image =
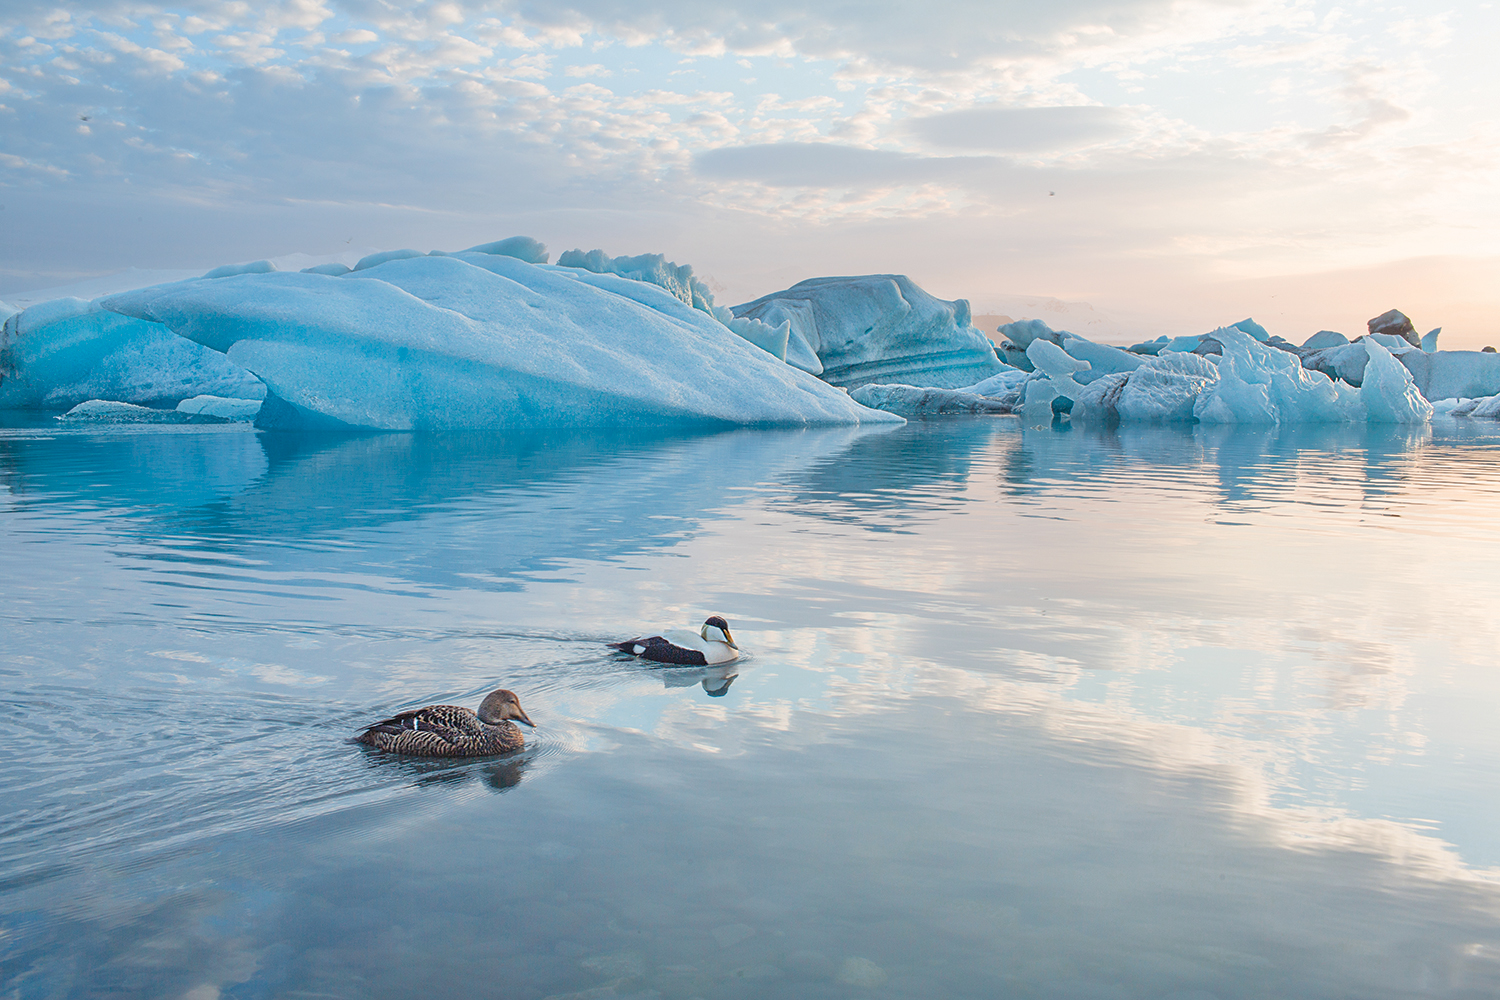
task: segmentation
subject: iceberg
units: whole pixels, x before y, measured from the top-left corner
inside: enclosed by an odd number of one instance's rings
[[[1322,330],[1309,337],[1301,346],[1306,350],[1318,350],[1345,345],[1349,343],[1348,337],[1336,331]]]
[[[101,299],[102,308],[135,321],[159,325],[221,355],[263,381],[269,391],[255,423],[263,428],[354,428],[383,430],[526,429],[563,426],[696,425],[794,426],[898,422],[901,418],[861,406],[848,395],[776,359],[733,334],[714,318],[653,283],[568,266],[533,264],[507,254],[461,253],[393,258],[340,276],[295,272],[244,273],[137,290]]]
[[[1425,398],[1432,400],[1459,397],[1483,397],[1500,393],[1500,354],[1480,351],[1443,351],[1407,350],[1395,355],[1401,364],[1410,371],[1414,382]]]
[[[1089,362],[1073,358],[1050,340],[1036,339],[1027,349],[1028,355],[1044,378],[1025,385],[1026,419],[1031,424],[1053,394],[1070,402],[1073,422],[1197,422],[1224,424],[1263,424],[1365,421],[1380,423],[1418,423],[1427,421],[1433,412],[1406,369],[1376,337],[1365,337],[1356,346],[1366,353],[1365,382],[1359,389],[1302,366],[1295,355],[1258,340],[1254,335],[1236,327],[1224,327],[1210,335],[1223,349],[1217,363],[1206,356],[1164,350],[1129,372],[1110,373],[1085,384],[1079,376],[1090,368]]]
[[[1144,345],[1151,350],[1140,352],[1097,343],[1070,332],[1053,330],[1042,319],[1029,319],[1002,325],[997,330],[1006,338],[1001,347],[1008,363],[1027,371],[1037,370],[1029,350],[1038,340],[1060,347],[1069,357],[1089,362],[1088,366],[1075,374],[1080,382],[1087,383],[1108,374],[1133,370],[1142,364],[1145,358],[1166,347],[1166,338]]]
[[[67,409],[85,401],[103,399],[146,405],[174,405],[181,399],[203,395],[260,400],[266,392],[259,380],[221,355],[173,334],[162,325],[121,315],[75,297],[42,302],[7,318],[0,334],[0,409]]]
[[[1100,423],[1119,422],[1152,423],[1191,422],[1194,418],[1194,405],[1200,394],[1219,379],[1217,365],[1205,356],[1179,352],[1163,352],[1148,360],[1132,372],[1113,374],[1090,383],[1074,402],[1070,417],[1075,421]]]
[[[1419,423],[1429,421],[1434,409],[1414,383],[1411,374],[1375,336],[1371,335],[1363,339],[1370,357],[1359,392],[1359,400],[1364,406],[1368,420],[1373,423]],[[1417,351],[1418,356],[1428,357]]]
[[[1500,419],[1500,393],[1474,401],[1475,405],[1468,412],[1468,416],[1495,419]]]
[[[1223,353],[1217,365],[1219,379],[1201,393],[1193,404],[1193,414],[1202,423],[1239,424],[1265,424],[1310,422],[1335,422],[1358,419],[1353,390],[1339,390],[1339,384],[1324,374],[1306,369],[1295,356],[1260,343],[1252,335],[1231,326],[1215,331],[1212,336],[1222,345]]]
[[[734,317],[757,320],[774,329],[787,328],[786,360],[836,386],[852,388],[871,383],[898,383],[948,389],[971,385],[1005,369],[988,338],[971,325],[969,305],[965,300],[945,301],[932,296],[902,274],[810,278],[786,289],[731,308]]]

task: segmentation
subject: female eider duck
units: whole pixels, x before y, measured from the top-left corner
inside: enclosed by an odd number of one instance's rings
[[[670,630],[661,634],[608,644],[611,648],[651,661],[674,664],[704,666],[728,662],[739,658],[739,648],[731,635],[727,621],[718,614],[708,617],[698,633],[683,629]]]
[[[425,757],[466,757],[496,755],[520,750],[525,743],[521,732],[509,719],[534,727],[513,692],[500,688],[484,698],[477,713],[464,707],[449,705],[432,705],[399,714],[371,725],[354,740],[388,752]]]

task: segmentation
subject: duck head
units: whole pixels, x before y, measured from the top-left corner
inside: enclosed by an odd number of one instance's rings
[[[706,641],[715,641],[722,642],[735,649],[739,649],[730,632],[727,621],[721,616],[715,615],[708,617],[700,630],[700,636]]]
[[[534,725],[520,705],[517,697],[511,690],[499,689],[486,696],[480,705],[477,714],[481,721],[489,725],[497,725],[507,720],[514,720],[534,728]]]

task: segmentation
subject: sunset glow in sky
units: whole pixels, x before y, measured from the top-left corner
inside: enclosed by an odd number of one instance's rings
[[[1250,315],[1297,342],[1322,327],[1362,333],[1365,318],[1402,307],[1422,330],[1443,325],[1445,348],[1500,344],[1500,78],[1493,52],[1500,16],[1492,2],[1427,7],[1283,0],[1079,0],[850,4],[825,0],[440,2],[337,0],[51,3],[8,0],[0,20],[0,293],[64,283],[123,268],[193,268],[288,253],[332,254],[350,247],[452,249],[515,234],[614,254],[656,252],[695,266],[732,304],[814,275],[904,271],[937,295],[970,298],[976,313],[1013,311],[1020,295],[1087,301],[1133,335],[1196,333]]]

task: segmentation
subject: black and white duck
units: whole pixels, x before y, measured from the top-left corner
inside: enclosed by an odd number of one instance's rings
[[[422,757],[470,757],[502,754],[520,750],[524,745],[523,735],[510,719],[534,727],[513,691],[498,689],[483,698],[477,713],[465,707],[449,705],[431,705],[399,714],[370,725],[354,740],[389,752]]]
[[[610,648],[651,661],[682,665],[705,666],[733,661],[739,657],[739,648],[732,636],[727,622],[722,616],[715,615],[708,617],[697,633],[686,629],[668,630],[660,634],[634,638],[623,642],[609,644]]]

